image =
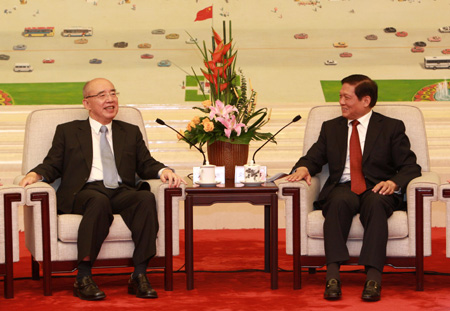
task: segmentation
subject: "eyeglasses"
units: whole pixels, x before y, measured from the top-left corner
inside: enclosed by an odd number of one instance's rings
[[[106,98],[108,95],[113,98],[117,97],[120,93],[115,91],[112,91],[108,93],[104,92],[101,92],[95,95],[91,95],[83,97],[86,98],[84,99],[92,98],[96,97],[101,100]]]

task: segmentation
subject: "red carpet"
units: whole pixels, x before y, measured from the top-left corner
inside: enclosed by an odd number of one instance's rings
[[[306,272],[302,273],[303,289],[294,291],[292,272],[279,271],[279,290],[270,290],[270,274],[259,271],[263,269],[263,230],[198,230],[194,231],[195,289],[191,291],[186,290],[185,275],[181,272],[174,274],[174,291],[166,292],[163,288],[163,274],[158,272],[149,274],[150,281],[158,293],[160,298],[155,300],[142,300],[127,294],[126,284],[132,269],[97,269],[93,272],[97,274],[123,272],[127,275],[97,275],[94,279],[99,286],[107,295],[106,300],[95,302],[86,302],[72,296],[73,276],[53,277],[54,295],[47,297],[42,294],[42,281],[30,281],[31,271],[29,253],[23,246],[21,250],[21,261],[14,266],[14,277],[15,299],[0,298],[0,310],[90,310],[101,308],[108,310],[274,310],[388,310],[450,310],[450,258],[445,258],[445,228],[433,228],[433,256],[425,259],[425,292],[415,292],[415,276],[408,271],[386,268],[383,278],[382,301],[374,303],[362,302],[360,298],[364,277],[363,273],[354,272],[362,267],[347,267],[341,277],[343,284],[343,298],[339,301],[330,302],[323,299],[324,281],[325,276],[323,271],[312,275]],[[280,229],[279,238],[279,268],[292,271],[292,257],[285,254],[285,231]],[[183,269],[184,253],[174,259],[174,269]],[[432,271],[448,275],[433,275]],[[0,282],[0,290],[3,294],[3,282]],[[23,233],[20,239],[23,245]],[[181,232],[182,240],[185,232]]]

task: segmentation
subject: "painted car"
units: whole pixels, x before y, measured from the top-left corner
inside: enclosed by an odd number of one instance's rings
[[[167,39],[177,39],[179,38],[179,34],[173,33],[169,34],[164,37]]]
[[[441,41],[441,37],[439,36],[431,36],[433,37],[429,37],[428,40],[428,41],[433,42],[439,42]]]
[[[102,64],[102,60],[101,59],[93,58],[94,59],[90,59],[89,62],[91,64]]]
[[[334,60],[333,60],[329,59],[331,60],[327,60],[323,63],[326,65],[337,65],[337,62]]]
[[[342,52],[344,53],[340,53],[340,57],[345,58],[352,57],[352,53],[348,52]]]
[[[450,54],[450,49],[445,49],[441,51],[443,54]]]
[[[171,65],[171,64],[170,60],[163,60],[159,62],[158,62],[157,66],[162,67],[170,67]]]
[[[294,37],[296,39],[306,39],[308,38],[308,34],[304,33],[297,33],[299,34],[295,34]]]
[[[27,46],[23,44],[18,44],[20,45],[15,45],[13,46],[13,50],[26,50]]]
[[[397,32],[396,35],[398,37],[405,37],[409,34],[405,31],[399,31],[401,32]]]
[[[155,34],[161,34],[161,35],[165,34],[165,30],[163,29],[155,29],[150,33]]]
[[[74,40],[74,43],[77,44],[86,44],[88,43],[88,39],[82,38],[80,39],[78,39]]]
[[[190,38],[190,39],[185,41],[186,44],[193,44],[197,43],[198,39],[196,38]]]
[[[50,64],[55,62],[55,60],[54,59],[46,58],[44,60],[43,58],[43,63],[47,63]]]
[[[423,47],[417,46],[413,46],[415,47],[411,48],[411,52],[416,53],[423,53],[425,49]]]
[[[394,33],[396,32],[396,28],[392,27],[386,27],[385,29],[384,27],[384,32],[387,33]]]
[[[334,47],[339,48],[345,48],[349,46],[344,42],[335,42],[333,45]]]
[[[113,47],[114,46],[116,48],[126,48],[128,45],[128,43],[126,42],[121,41],[123,42],[118,42],[114,43]]]
[[[0,60],[9,60],[10,58],[10,56],[5,54],[0,54]]]
[[[414,46],[419,47],[426,47],[427,44],[423,41],[417,41],[413,43]]]
[[[374,34],[370,34],[364,37],[366,38],[364,39],[369,40],[377,40],[378,38],[378,36]]]
[[[450,32],[450,26],[445,26],[440,28],[439,27],[439,32],[443,33],[447,33]]]
[[[138,48],[151,48],[151,44],[149,43],[142,43],[138,45]]]
[[[147,54],[142,54],[141,57],[143,59],[153,59],[154,57],[154,55],[146,53]]]

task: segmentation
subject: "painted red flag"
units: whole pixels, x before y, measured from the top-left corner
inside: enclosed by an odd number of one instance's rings
[[[214,7],[210,6],[206,8],[197,12],[197,15],[195,21],[201,21],[212,18],[213,16],[213,8]]]

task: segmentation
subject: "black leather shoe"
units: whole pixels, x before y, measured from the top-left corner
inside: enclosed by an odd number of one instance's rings
[[[342,295],[341,290],[341,283],[339,280],[335,279],[331,279],[327,281],[325,290],[324,294],[324,298],[328,300],[335,300],[340,299]]]
[[[366,301],[379,301],[381,297],[381,285],[379,285],[377,281],[369,280],[365,282],[364,288],[362,294],[362,299]]]
[[[106,296],[104,292],[99,289],[93,280],[91,276],[86,276],[82,278],[80,282],[76,281],[75,281],[74,285],[73,294],[76,297],[78,297],[83,300],[90,300],[88,301],[104,299]]]
[[[136,297],[141,298],[158,298],[157,292],[152,288],[150,284],[146,275],[144,274],[139,274],[136,278],[130,277],[130,279],[128,283],[128,293],[131,294],[136,295]]]

